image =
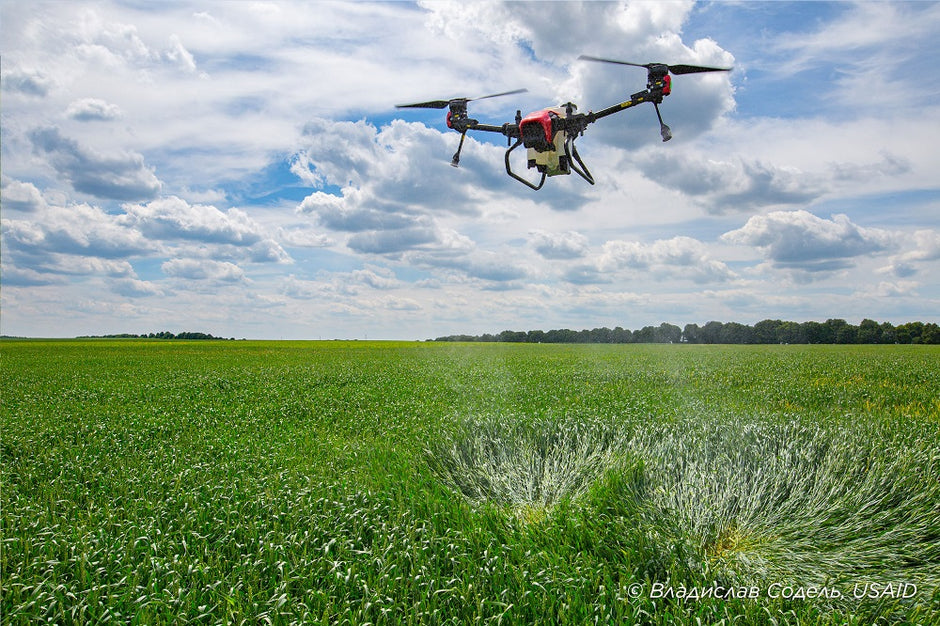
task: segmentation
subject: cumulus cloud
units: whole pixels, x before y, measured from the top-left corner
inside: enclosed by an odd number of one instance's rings
[[[4,179],[2,190],[0,190],[2,197],[3,209],[7,211],[19,211],[28,212],[37,211],[46,204],[39,189],[31,183],[25,183],[14,180],[8,180]]]
[[[679,153],[656,151],[650,151],[636,164],[646,176],[671,189],[677,190],[693,198],[713,213],[718,214],[730,211],[750,211],[769,206],[804,204],[820,196],[826,189],[823,179],[817,174],[802,171],[795,167],[776,165],[738,156],[731,159],[716,159],[711,156],[684,151]]]
[[[856,294],[863,297],[888,298],[907,297],[915,297],[918,295],[917,290],[920,285],[917,281],[901,280],[896,281],[880,281],[877,285],[873,284],[863,284]]]
[[[306,248],[317,248],[326,247],[334,244],[335,242],[331,237],[317,232],[310,228],[300,227],[279,227],[276,234],[276,239],[285,245],[290,246]]]
[[[7,259],[4,259],[2,275],[4,287],[32,287],[56,284],[64,284],[68,281],[62,276],[56,275],[43,271],[39,271],[31,268],[21,268],[16,266]]]
[[[122,114],[120,107],[97,98],[85,98],[71,102],[66,110],[66,115],[71,118],[80,121],[110,121],[120,118]]]
[[[355,188],[344,188],[341,196],[318,191],[306,197],[298,207],[298,212],[314,215],[320,224],[331,230],[358,233],[365,231],[396,230],[417,226],[422,216],[407,213],[390,206],[369,202],[366,194]]]
[[[490,193],[513,188],[508,184],[498,155],[502,153],[468,135],[463,151],[460,170],[445,167],[457,147],[459,136],[451,131],[444,133],[421,124],[395,120],[381,128],[364,121],[351,122],[314,119],[306,124],[301,141],[302,146],[291,159],[291,171],[310,186],[321,189],[330,186],[341,189],[342,203],[316,195],[311,199],[325,218],[333,220],[337,229],[354,231],[359,221],[373,222],[385,214],[404,214],[427,213],[433,210],[459,215],[479,215],[480,189]]]
[[[125,205],[125,213],[109,213],[98,207],[83,203],[62,206],[47,202],[32,185],[8,181],[3,188],[5,212],[10,192],[18,217],[2,219],[3,265],[5,284],[8,276],[19,284],[42,284],[56,281],[56,276],[109,277],[121,280],[112,282],[114,293],[131,297],[158,293],[161,287],[139,280],[130,261],[176,257],[164,271],[168,276],[212,279],[230,282],[244,278],[244,272],[230,261],[247,261],[253,263],[293,263],[292,259],[276,240],[267,236],[259,225],[238,208],[224,212],[210,206],[191,205],[176,197],[163,198],[144,205]]]
[[[198,281],[213,281],[230,283],[246,281],[245,272],[237,265],[229,262],[206,259],[171,259],[161,264],[161,269],[167,276]]]
[[[902,238],[900,244],[905,251],[891,258],[889,264],[880,270],[884,273],[891,273],[903,279],[914,275],[922,268],[932,262],[940,261],[940,231],[932,230],[919,230]]]
[[[111,290],[115,293],[122,296],[132,298],[139,298],[163,295],[165,291],[157,285],[151,282],[128,277],[115,280],[110,284]]]
[[[39,97],[44,97],[49,93],[55,83],[48,75],[43,72],[36,70],[20,68],[15,68],[7,72],[4,72],[0,81],[4,91],[24,94],[28,96]]]
[[[445,167],[444,157],[455,149],[442,134],[421,124],[408,123],[398,120],[379,128],[365,122],[334,122],[314,119],[305,128],[302,149],[291,159],[291,171],[309,185],[320,188],[339,187],[337,192],[313,191],[297,206],[297,213],[313,216],[319,225],[330,231],[349,234],[344,241],[350,250],[361,254],[397,256],[413,250],[433,254],[437,251],[451,252],[468,248],[468,238],[441,224],[443,216],[478,217],[487,198],[496,197],[507,188],[507,178],[498,171],[499,163],[497,158],[482,159],[479,153],[493,148],[467,139],[461,170]]]
[[[565,270],[562,275],[563,280],[574,285],[582,285],[603,284],[613,282],[613,278],[610,272],[601,271],[596,265],[586,264],[579,264],[570,267]]]
[[[43,264],[43,258],[52,253],[99,257],[109,259],[122,258],[154,250],[154,245],[139,232],[125,227],[118,216],[109,214],[97,207],[86,204],[77,204],[66,206],[47,206],[33,219],[3,219],[3,241],[17,258],[32,258],[36,264]]]
[[[844,214],[834,215],[830,220],[820,218],[804,210],[791,211],[777,211],[764,215],[751,217],[742,228],[725,233],[721,239],[730,243],[753,246],[759,249],[775,268],[797,270],[809,273],[826,272],[852,267],[855,258],[888,252],[895,249],[897,244],[895,234],[880,229],[864,228],[855,224]]]
[[[539,230],[530,231],[530,244],[537,253],[545,259],[556,260],[563,260],[580,258],[586,254],[588,245],[587,237],[575,231],[569,231],[562,233],[555,233]]]
[[[69,183],[76,191],[103,199],[124,200],[138,200],[156,197],[162,185],[151,168],[146,166],[142,155],[131,152],[115,155],[105,155],[81,146],[77,141],[67,138],[55,126],[35,129],[28,134],[35,152],[46,157],[53,169]]]
[[[347,246],[354,251],[371,254],[393,254],[417,248],[440,241],[436,231],[432,226],[416,226],[411,227],[381,230],[373,230],[357,233],[349,237],[347,241]]]
[[[396,288],[402,284],[397,280],[393,272],[388,268],[376,266],[370,266],[361,270],[354,270],[351,274],[351,280],[368,286],[374,289],[385,290]]]
[[[455,272],[464,280],[468,279],[484,281],[489,288],[494,288],[494,284],[500,284],[502,289],[515,281],[523,279],[531,275],[530,268],[517,257],[507,252],[497,252],[486,250],[455,250],[447,254],[418,251],[407,254],[408,261],[420,267],[448,272]]]
[[[152,201],[146,204],[125,205],[126,216],[122,221],[138,229],[147,236],[156,239],[182,239],[206,242],[249,246],[259,242],[262,238],[257,224],[243,211],[233,208],[223,212],[212,205],[191,204],[175,196],[169,196]]]
[[[655,276],[688,279],[698,283],[727,281],[735,278],[734,272],[722,261],[712,258],[703,242],[689,237],[678,236],[664,240],[657,240],[651,243],[634,241],[612,240],[604,244],[601,254],[597,261],[598,271],[607,273],[628,270],[636,272],[648,272]]]

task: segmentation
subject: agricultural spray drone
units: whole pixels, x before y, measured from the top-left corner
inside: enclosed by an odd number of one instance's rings
[[[731,69],[688,65],[668,65],[660,63],[640,64],[582,55],[578,59],[646,68],[648,73],[647,86],[645,90],[632,94],[629,99],[595,112],[577,113],[577,106],[571,102],[533,112],[524,117],[518,110],[514,121],[499,126],[482,123],[468,116],[468,102],[526,92],[521,89],[474,98],[457,98],[398,105],[397,108],[414,108],[449,109],[445,125],[461,134],[457,151],[452,158],[451,165],[457,167],[467,131],[478,131],[502,134],[507,137],[509,147],[505,153],[505,167],[509,176],[535,190],[540,189],[548,176],[568,175],[573,171],[592,185],[596,182],[579,154],[574,141],[582,135],[589,125],[601,119],[645,102],[653,103],[661,128],[661,135],[664,142],[672,138],[671,130],[663,121],[659,106],[665,97],[671,94],[671,74],[676,75],[707,72],[725,72]],[[511,170],[510,155],[520,144],[527,149],[527,169],[535,169],[542,175],[536,185]]]

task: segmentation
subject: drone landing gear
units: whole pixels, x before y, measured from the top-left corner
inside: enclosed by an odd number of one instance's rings
[[[524,184],[530,188],[537,191],[543,186],[547,175],[545,171],[541,171],[541,177],[538,186],[516,174],[512,171],[510,161],[510,153],[516,148],[524,142],[521,136],[506,150],[505,157],[505,166],[508,175],[514,179]]]
[[[565,145],[565,150],[568,166],[591,185],[595,185],[595,180],[581,158],[574,144],[574,137],[570,135],[566,138]]]
[[[594,186],[595,180],[580,156],[574,142],[574,136],[568,136],[564,143],[565,154],[559,158],[559,171],[555,171],[552,175],[563,174],[569,174],[572,170],[590,184]],[[520,182],[534,190],[539,190],[543,186],[548,174],[547,168],[543,165],[537,166],[541,174],[538,184],[529,181],[512,171],[510,160],[510,155],[514,149],[523,143],[521,137],[507,149],[505,156],[505,165],[507,173],[510,177]],[[534,161],[528,166],[533,167]]]
[[[661,125],[661,134],[663,142],[667,142],[672,138],[672,134],[670,128],[664,123],[660,112],[658,103],[655,101],[653,101],[654,107],[659,121]]]
[[[459,167],[459,163],[460,155],[464,142],[466,134],[466,129],[461,134],[459,143],[458,148],[456,152],[452,158],[451,166],[455,167]]]

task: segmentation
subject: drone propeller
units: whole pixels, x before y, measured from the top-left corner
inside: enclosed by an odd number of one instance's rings
[[[523,88],[500,93],[487,95],[474,98],[456,98],[448,100],[438,100],[409,104],[404,104],[396,105],[396,108],[420,108],[443,109],[453,104],[466,104],[467,102],[514,94],[523,93],[528,90]]]
[[[682,64],[672,65],[668,65],[656,63],[640,64],[585,55],[581,55],[577,58],[581,60],[586,60],[646,68],[647,70],[651,70],[655,67],[666,67],[672,74],[677,75],[706,72],[727,71],[731,71],[731,68],[720,68]]]
[[[447,116],[447,126],[460,132],[461,136],[457,151],[452,158],[451,165],[455,167],[459,166],[460,156],[467,130],[478,122],[467,117],[467,102],[526,92],[526,88],[514,90],[472,98],[456,98],[448,100],[437,100],[410,104],[396,105],[396,108],[422,108],[443,109],[449,107],[450,111]]]

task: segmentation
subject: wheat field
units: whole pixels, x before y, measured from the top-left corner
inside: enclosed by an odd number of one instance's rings
[[[237,342],[134,340],[0,341],[2,487],[0,565],[2,623],[543,624],[699,623],[798,624],[939,623],[940,619],[940,346],[823,346],[555,345],[364,342]]]

